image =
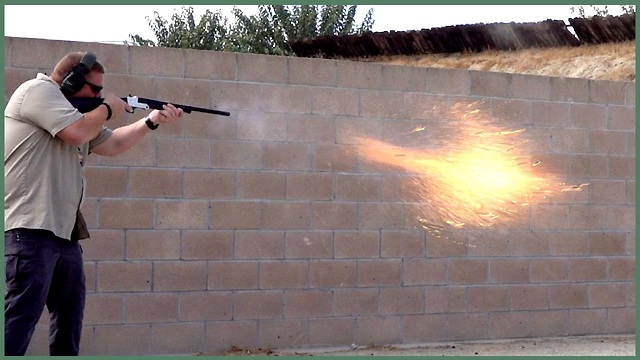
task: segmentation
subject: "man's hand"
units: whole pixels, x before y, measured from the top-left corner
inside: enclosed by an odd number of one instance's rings
[[[112,114],[111,119],[118,118],[124,111],[131,112],[133,111],[132,107],[120,98],[111,93],[104,96],[103,101],[110,106],[112,110]]]
[[[155,124],[165,123],[169,123],[175,121],[179,118],[183,116],[184,113],[182,109],[178,108],[171,104],[163,104],[163,110],[153,110],[149,115],[151,121]]]

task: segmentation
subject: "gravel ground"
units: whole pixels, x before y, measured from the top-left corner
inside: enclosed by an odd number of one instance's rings
[[[591,336],[523,339],[509,340],[435,343],[408,346],[397,346],[363,347],[320,349],[302,349],[283,351],[271,351],[266,354],[257,353],[253,355],[292,356],[472,356],[476,355],[481,356],[635,356],[635,335],[616,335],[614,336]]]

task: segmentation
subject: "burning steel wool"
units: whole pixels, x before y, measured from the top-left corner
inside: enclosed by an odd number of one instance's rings
[[[480,102],[466,105],[457,103],[445,113],[434,106],[433,115],[438,120],[430,120],[410,131],[411,135],[403,140],[420,145],[409,147],[396,145],[371,138],[359,137],[356,142],[360,156],[367,161],[390,166],[404,170],[410,183],[405,194],[405,201],[416,203],[420,211],[416,216],[417,224],[436,235],[446,230],[465,228],[471,229],[510,224],[528,217],[528,207],[553,195],[566,191],[580,191],[585,184],[570,187],[562,186],[560,181],[551,174],[544,171],[544,163],[531,161],[526,139],[521,136],[526,132],[523,128],[508,129],[501,127],[488,111],[482,111]]]

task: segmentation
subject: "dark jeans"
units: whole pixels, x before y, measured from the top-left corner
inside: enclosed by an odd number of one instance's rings
[[[43,230],[16,229],[5,232],[5,324],[5,355],[24,355],[27,349],[37,323],[46,305],[50,314],[50,355],[78,355],[81,333],[86,291],[81,247],[77,241],[71,241],[56,237],[52,232]]]

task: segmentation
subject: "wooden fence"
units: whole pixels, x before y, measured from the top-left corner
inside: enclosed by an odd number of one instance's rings
[[[430,54],[441,53],[478,52],[489,50],[516,50],[520,49],[577,46],[584,44],[594,44],[635,40],[635,13],[615,16],[569,19],[569,23],[575,32],[570,31],[563,20],[549,20],[533,23],[504,23],[460,25],[410,31],[370,32],[356,35],[326,36],[289,42],[298,57],[359,58],[373,56]]]

